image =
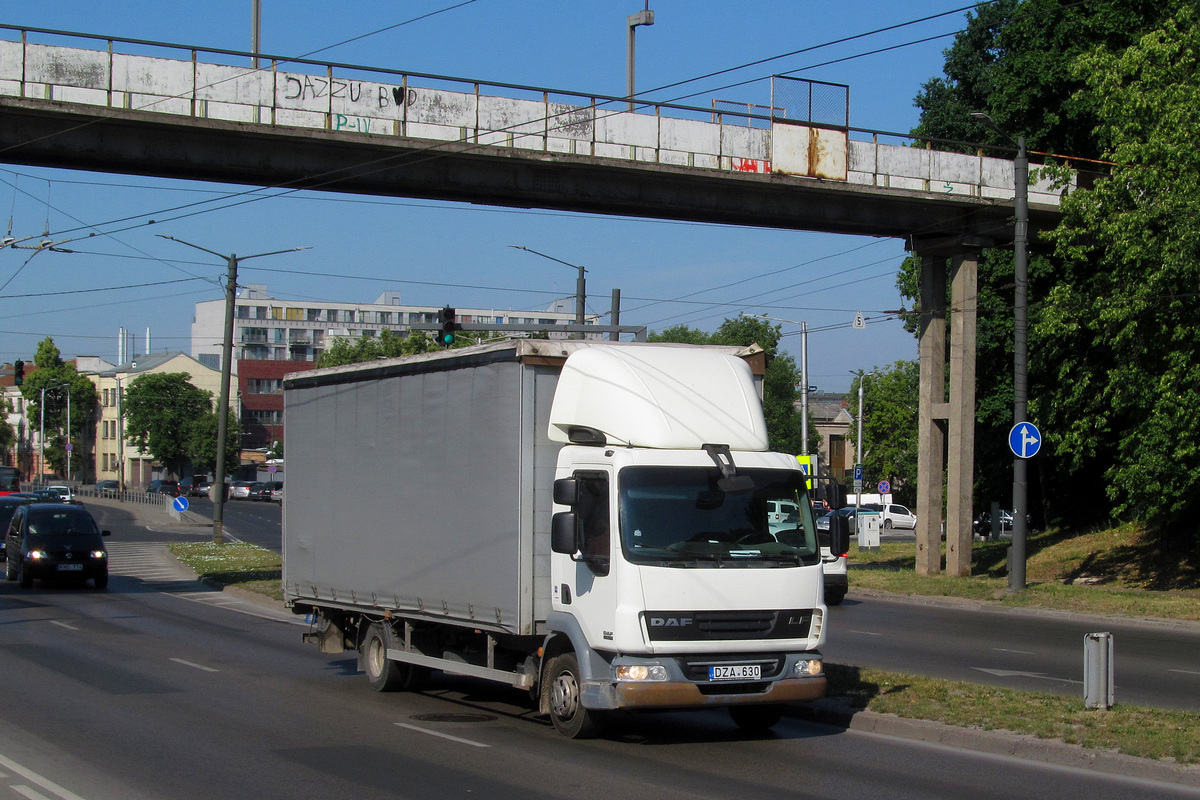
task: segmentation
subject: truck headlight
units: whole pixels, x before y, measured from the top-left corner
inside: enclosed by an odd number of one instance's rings
[[[796,661],[793,670],[794,677],[815,677],[821,675],[823,671],[823,665],[821,659],[801,659]]]
[[[667,681],[667,669],[661,665],[617,665],[613,667],[615,680],[619,682]]]

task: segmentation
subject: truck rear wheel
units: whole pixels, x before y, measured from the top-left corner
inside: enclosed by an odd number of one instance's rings
[[[572,653],[564,653],[552,659],[547,671],[547,687],[551,720],[555,728],[560,734],[573,739],[593,738],[600,733],[602,726],[601,716],[598,712],[590,711],[582,706],[580,672],[576,656]]]
[[[372,688],[379,692],[408,691],[415,690],[428,675],[427,669],[413,665],[388,659],[386,654],[388,639],[382,623],[371,623],[361,646],[363,655],[362,662],[369,682]]]
[[[748,705],[730,706],[728,710],[733,722],[744,731],[755,733],[761,733],[770,729],[780,721],[783,713],[783,705],[769,704],[767,705]]]

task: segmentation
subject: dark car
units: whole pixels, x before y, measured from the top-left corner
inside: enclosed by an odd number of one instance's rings
[[[164,494],[173,497],[178,497],[180,493],[178,481],[172,480],[165,480],[157,479],[150,482],[147,488],[147,494]]]
[[[257,481],[250,484],[246,499],[256,501],[271,501],[271,494],[273,486],[272,482]]]
[[[19,495],[0,496],[0,532],[6,531],[16,510],[21,506],[32,502],[32,500]],[[4,559],[4,544],[3,537],[0,537],[0,560]]]
[[[30,493],[35,498],[35,502],[58,503],[64,503],[68,502],[63,496],[61,492],[56,489],[47,489],[36,490]]]
[[[210,484],[210,480],[207,476],[201,475],[196,475],[183,480],[180,484],[180,492],[189,496],[208,496]]]
[[[97,497],[111,497],[115,498],[118,494],[120,488],[118,480],[112,479],[99,481],[95,487]]]
[[[96,589],[106,589],[108,581],[108,559],[102,537],[110,535],[108,531],[100,531],[90,513],[82,506],[48,503],[35,503],[20,506],[14,511],[5,539],[7,557],[5,571],[7,581],[17,580],[23,588],[30,588],[34,579],[50,580],[56,579],[93,580]]]

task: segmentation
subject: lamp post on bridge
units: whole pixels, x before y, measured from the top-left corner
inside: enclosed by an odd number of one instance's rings
[[[648,8],[649,0],[646,0],[645,9],[642,11],[627,17],[628,34],[627,39],[627,97],[629,98],[628,111],[634,111],[635,83],[635,29],[639,26],[649,26],[654,24],[654,12]]]

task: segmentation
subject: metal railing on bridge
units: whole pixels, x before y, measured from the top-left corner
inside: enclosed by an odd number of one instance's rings
[[[633,111],[627,110],[628,98],[282,56],[0,24],[0,95],[189,117],[194,119],[326,130],[333,133],[388,135],[428,141],[431,151],[448,142],[744,173],[780,173],[889,188],[1007,200],[1014,195],[1010,160],[885,143],[879,140],[904,136],[849,127],[847,86],[773,76],[767,104],[718,101],[711,108],[638,99]],[[1031,186],[1030,202],[1057,205],[1060,191],[1048,183]]]

